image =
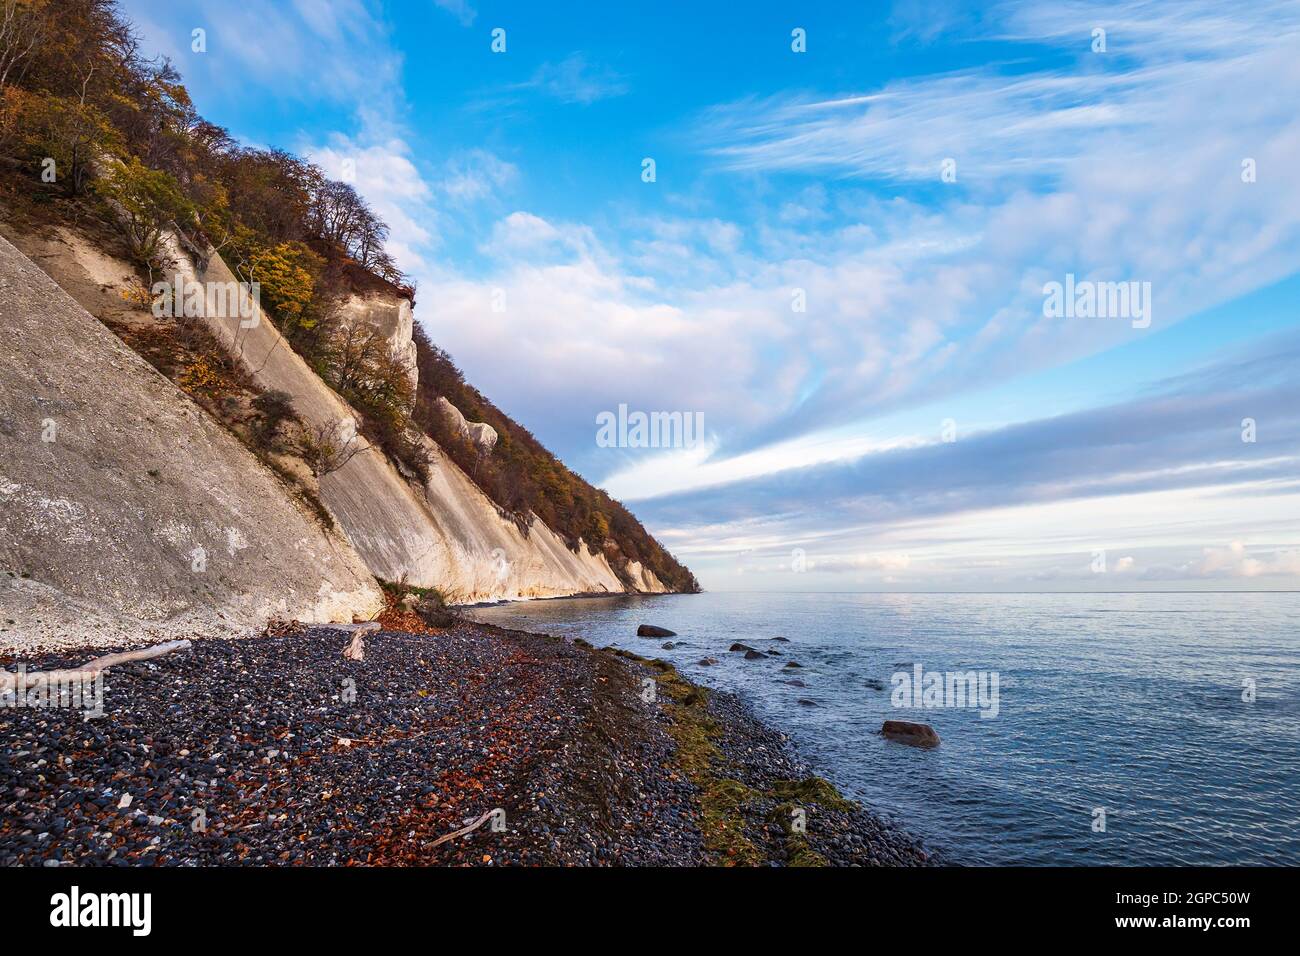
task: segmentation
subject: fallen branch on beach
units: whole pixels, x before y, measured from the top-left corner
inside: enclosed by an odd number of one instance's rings
[[[471,824],[447,834],[433,841],[429,848],[431,849],[458,837],[463,836],[477,829],[490,819],[495,811],[490,809]]]
[[[33,687],[51,684],[69,683],[81,680],[92,679],[101,672],[122,664],[156,658],[178,651],[189,649],[191,644],[190,640],[175,640],[136,650],[113,653],[96,658],[77,668],[22,674],[25,684],[21,688],[17,686],[20,674],[0,670],[0,692],[21,692]]]
[[[352,634],[352,638],[343,651],[343,656],[348,659],[358,661],[364,660],[364,643],[363,634],[368,631],[380,630],[381,624],[377,621],[367,621],[356,624],[334,624],[322,625],[323,628]]]

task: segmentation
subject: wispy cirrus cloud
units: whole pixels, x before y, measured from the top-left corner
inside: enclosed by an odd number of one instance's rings
[[[366,101],[378,113],[387,110],[386,104],[401,100],[403,58],[391,43],[392,31],[379,6],[363,0],[297,0],[282,4],[233,4],[212,0],[185,0],[163,3],[152,0],[124,0],[125,13],[143,37],[147,49],[170,57],[181,70],[188,88],[208,103],[235,102],[333,104],[349,106]],[[205,51],[193,51],[191,31],[197,29],[205,31]]]
[[[518,180],[519,171],[516,165],[503,159],[486,149],[476,148],[449,157],[446,161],[440,177],[440,190],[450,202],[461,204],[481,201],[499,195]]]
[[[959,180],[986,183],[1001,177],[1004,189],[1024,188],[1024,177],[1062,176],[1091,156],[1120,153],[1125,161],[1171,153],[1182,141],[1169,142],[1163,134],[1192,127],[1207,133],[1211,118],[1192,90],[1244,89],[1270,75],[1295,84],[1294,50],[1300,31],[1300,7],[1283,0],[1255,5],[1226,17],[1214,3],[1165,4],[1145,2],[1108,5],[1089,3],[1002,4],[988,14],[1004,39],[1035,48],[1054,46],[1058,65],[1034,67],[1020,61],[898,80],[879,88],[831,97],[780,94],[707,109],[697,128],[702,142],[728,169],[813,172],[891,181],[938,181],[943,159],[955,158]],[[1235,120],[1228,129],[1293,118],[1284,99],[1269,96],[1219,103]],[[1107,30],[1106,52],[1091,52],[1091,30]]]
[[[1125,551],[1116,555],[1107,572],[1146,581],[1296,577],[1295,550],[1300,537],[1300,392],[1292,372],[1300,361],[1300,337],[1291,333],[1162,384],[1126,402],[1048,418],[1025,421],[962,436],[953,442],[919,438],[845,459],[796,467],[693,488],[688,470],[678,467],[676,492],[637,504],[638,513],[671,530],[667,536],[688,555],[701,540],[700,557],[726,565],[743,553],[748,571],[786,571],[786,584],[804,583],[789,577],[791,552],[798,548],[806,567],[863,573],[880,569],[862,553],[908,555],[909,574],[941,576],[976,555],[1014,567],[1021,582],[1075,578],[1086,582],[1090,563],[1077,558],[1093,549],[1145,548],[1137,558]],[[1228,544],[1247,535],[1254,544]]]
[[[597,101],[624,95],[628,90],[626,79],[611,68],[589,62],[585,54],[576,52],[556,62],[547,61],[541,65],[527,82],[516,85],[516,89],[535,90],[562,102],[588,105]]]
[[[456,17],[462,26],[470,26],[475,22],[477,15],[477,9],[467,0],[434,0],[435,5]]]

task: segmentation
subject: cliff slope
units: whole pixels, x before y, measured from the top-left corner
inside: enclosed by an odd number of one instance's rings
[[[698,590],[696,580],[620,505],[570,471],[525,430],[468,388],[413,322],[415,289],[386,248],[389,228],[352,185],[281,149],[246,146],[200,114],[171,62],[143,58],[134,31],[113,2],[69,2],[48,18],[43,4],[18,5],[11,28],[30,37],[22,70],[10,77],[0,101],[0,231],[124,344],[179,388],[206,417],[203,426],[223,429],[326,527],[335,529],[373,576],[398,584],[439,589],[451,602],[616,591]],[[441,396],[465,414],[470,442],[435,411]],[[236,288],[259,302],[250,316],[226,297]],[[10,384],[15,401],[31,400],[17,379]],[[149,592],[148,557],[135,580]],[[81,374],[98,375],[92,355]],[[25,468],[36,452],[20,446]]]
[[[633,565],[625,569],[626,585],[602,554],[592,554],[581,540],[574,550],[533,515],[522,525],[495,505],[436,443],[423,435],[419,440],[428,462],[426,478],[402,472],[384,451],[359,432],[360,415],[316,374],[260,309],[250,319],[226,309],[218,291],[236,279],[218,253],[199,263],[172,241],[168,258],[185,283],[200,283],[206,292],[198,315],[176,319],[175,323],[199,323],[245,370],[257,390],[285,392],[307,429],[330,434],[353,452],[343,465],[319,477],[319,498],[371,574],[381,579],[437,589],[452,603],[636,590],[659,593],[667,589],[652,573]],[[132,266],[96,236],[81,235],[65,226],[43,241],[29,235],[17,236],[60,285],[88,308],[119,324],[131,317],[128,299],[134,280]],[[398,352],[411,345],[409,325],[382,329]],[[149,323],[148,309],[136,307],[135,318]],[[349,309],[350,317],[369,322],[369,316]],[[389,303],[383,314],[399,312],[398,303]],[[381,312],[372,299],[370,313]]]
[[[381,604],[381,595],[365,565],[348,543],[329,531],[244,446],[126,346],[6,240],[0,239],[0,550],[0,647],[11,650],[76,643],[104,644],[247,631],[277,617],[320,622],[372,615]]]
[[[464,603],[494,599],[621,591],[625,589],[603,555],[593,555],[583,546],[572,552],[542,522],[532,518],[525,533],[502,513],[431,440],[420,436],[429,465],[426,480],[399,473],[398,467],[377,447],[370,447],[365,437],[347,438],[362,448],[340,468],[321,477],[321,499],[373,573],[383,579],[439,589],[450,602]],[[174,247],[171,258],[187,281],[201,283],[209,292],[201,318],[215,337],[243,362],[258,387],[288,393],[299,416],[309,427],[347,436],[356,435],[358,416],[297,354],[264,313],[247,319],[214,306],[211,291],[237,280],[219,255],[213,253],[204,266]],[[405,330],[405,345],[411,347],[409,322]]]

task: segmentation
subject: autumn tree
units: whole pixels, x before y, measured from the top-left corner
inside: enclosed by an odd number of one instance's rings
[[[245,281],[258,283],[262,304],[268,306],[282,333],[294,341],[302,330],[312,330],[320,320],[313,307],[316,303],[318,282],[323,266],[323,260],[302,242],[289,241],[270,246],[254,246],[246,251],[241,249],[236,271]]]
[[[408,413],[413,403],[414,394],[408,364],[395,353],[388,339],[380,328],[364,320],[339,322],[328,345],[329,381],[342,395],[364,406]]]
[[[51,14],[49,0],[4,0],[0,5],[0,92],[11,82],[21,82],[32,59],[32,54],[45,37]]]
[[[65,192],[73,196],[83,195],[93,173],[93,164],[98,157],[109,155],[120,148],[121,137],[104,114],[91,104],[72,97],[41,96],[23,92],[5,90],[5,107],[14,110],[14,124],[21,140],[19,148],[25,164],[31,168],[34,176],[41,176],[47,163],[52,163],[50,170]]]
[[[115,161],[96,183],[97,191],[116,207],[120,226],[138,262],[151,272],[158,261],[163,236],[169,227],[187,225],[192,221],[194,213],[193,205],[183,196],[174,179],[165,172],[151,169],[132,156],[127,162]]]

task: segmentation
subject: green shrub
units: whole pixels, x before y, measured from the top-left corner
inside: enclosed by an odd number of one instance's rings
[[[118,208],[120,227],[140,265],[151,271],[157,262],[163,234],[171,225],[183,228],[194,221],[195,209],[182,193],[175,179],[164,171],[149,168],[133,155],[127,162],[113,161],[105,173],[95,184],[96,191]]]

